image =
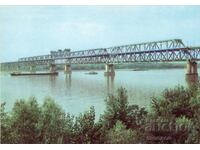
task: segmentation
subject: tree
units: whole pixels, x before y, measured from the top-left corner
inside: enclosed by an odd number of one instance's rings
[[[132,129],[136,131],[138,136],[137,135],[138,140],[142,140],[144,132],[142,127],[145,121],[146,115],[147,115],[147,111],[143,108],[139,108],[139,106],[135,105],[129,105],[128,100],[127,91],[123,88],[122,87],[117,90],[117,94],[115,95],[109,95],[107,99],[106,100],[106,109],[104,113],[100,118],[100,122],[102,126],[101,132],[102,131],[100,138],[103,139],[105,138],[106,132],[115,126],[115,125],[117,121],[121,121],[126,127],[128,129]]]
[[[0,143],[11,143],[12,139],[11,141],[11,132],[10,123],[10,119],[8,115],[9,114],[5,112],[5,107],[6,103],[5,102],[1,104],[0,109],[0,118],[1,128],[0,132],[1,138]]]
[[[195,132],[195,127],[191,119],[188,118],[184,116],[176,118],[176,134],[174,139],[175,139],[174,143],[193,143],[195,142],[192,140],[196,140],[192,138],[191,134],[192,132],[192,136],[193,135],[197,134]]]
[[[122,87],[117,90],[117,95],[109,95],[107,99],[106,100],[106,109],[101,119],[104,120],[105,123],[108,128],[112,128],[115,124],[117,120],[119,120],[123,122],[128,128],[135,128],[140,127],[140,126],[144,121],[146,114],[147,116],[147,110],[146,112],[144,108],[140,108],[136,105],[129,105],[128,100],[127,91],[123,88]]]
[[[95,135],[95,111],[94,107],[90,107],[90,110],[85,112],[86,113],[81,114],[77,117],[76,117],[73,129],[74,131],[74,137],[75,143],[93,143],[93,140],[96,140],[92,137]]]
[[[11,138],[13,135],[14,140],[13,143],[38,143],[38,123],[40,114],[40,110],[38,106],[38,104],[35,98],[33,97],[32,97],[27,101],[21,100],[16,102],[14,105],[11,116],[11,130],[12,128],[11,134]]]
[[[160,139],[157,141],[150,141],[153,143],[199,143],[200,139],[199,140],[200,134],[200,130],[199,125],[200,119],[199,115],[200,111],[200,100],[199,98],[200,92],[198,88],[192,89],[187,89],[179,86],[173,89],[166,89],[163,94],[163,95],[164,96],[159,99],[154,98],[152,101],[152,105],[151,108],[152,110],[148,117],[151,121],[145,124],[147,125],[151,124],[152,127],[152,124],[157,127],[161,124],[163,124],[163,119],[167,125],[171,130],[167,132],[165,132],[165,128],[160,128],[159,132],[154,130],[146,132],[146,134],[154,135],[156,139],[160,136],[165,136],[165,137],[170,135],[171,140]],[[153,120],[157,120],[154,123]]]
[[[196,92],[194,97],[191,98],[190,103],[191,108],[194,112],[194,113],[192,118],[189,119],[191,119],[193,123],[193,128],[191,129],[193,129],[187,140],[187,143],[200,143],[200,87],[198,86],[197,92]]]
[[[160,99],[154,98],[152,102],[152,111],[158,115],[163,116],[167,116],[172,115],[176,117],[178,117],[184,115],[188,117],[192,117],[193,111],[190,106],[190,101],[193,95],[191,94],[193,94],[189,89],[185,89],[185,88],[181,86],[177,86],[176,88],[172,89],[167,89],[162,93],[163,97]]]
[[[106,140],[105,143],[112,144],[127,144],[136,143],[136,132],[130,129],[126,129],[126,127],[121,121],[117,121],[114,127],[108,131],[108,132],[105,139]]]
[[[65,118],[64,129],[63,143],[73,143],[74,141],[73,137],[74,139],[74,130],[73,132],[74,124],[74,116],[72,116],[68,113]]]
[[[49,97],[44,100],[44,103],[41,108],[41,112],[39,128],[40,129],[39,138],[41,143],[63,143],[65,134],[66,128],[65,129],[67,118],[66,120],[65,112]]]

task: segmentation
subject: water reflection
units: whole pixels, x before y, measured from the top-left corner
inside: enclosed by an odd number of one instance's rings
[[[107,84],[107,94],[112,94],[114,91],[114,77],[116,76],[112,75],[109,75],[111,76],[105,76],[107,82],[106,86]]]
[[[54,93],[56,85],[56,76],[52,75],[53,76],[49,76],[50,85],[51,89],[51,92]]]
[[[65,84],[67,89],[71,89],[71,74],[66,74],[65,79]]]

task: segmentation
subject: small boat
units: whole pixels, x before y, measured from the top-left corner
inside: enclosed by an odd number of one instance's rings
[[[87,74],[93,75],[98,74],[97,72],[93,71],[86,73]]]
[[[24,73],[18,72],[14,72],[9,74],[12,76],[22,76],[35,75],[58,75],[58,72],[51,72],[37,73]]]
[[[133,71],[146,71],[148,69],[136,68],[134,69],[131,70]]]

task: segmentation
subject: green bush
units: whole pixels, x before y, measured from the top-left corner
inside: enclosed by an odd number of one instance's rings
[[[105,139],[105,143],[112,144],[127,144],[136,143],[136,136],[137,138],[136,132],[130,129],[126,129],[126,127],[121,121],[117,121],[114,127],[110,129],[106,135]]]
[[[139,128],[144,122],[147,112],[144,108],[140,108],[136,105],[129,105],[128,100],[127,91],[123,88],[122,87],[117,90],[117,95],[109,95],[107,99],[106,100],[106,109],[103,115],[102,116],[102,121],[103,119],[108,128],[109,129],[113,127],[117,121],[118,120],[122,122],[129,128]]]
[[[94,125],[95,127],[95,111],[94,107],[91,107],[90,110],[85,112],[86,113],[81,114],[77,117],[76,117],[73,129],[74,133],[74,143],[92,143],[93,139],[93,137],[95,130]]]
[[[40,134],[39,133],[40,142],[43,143],[63,143],[63,139],[65,135],[65,132],[63,132],[67,129],[65,127],[66,117],[65,112],[50,98],[46,98],[43,105],[42,104],[41,110],[39,126]]]
[[[39,121],[38,116],[40,116],[40,109],[36,100],[34,97],[31,97],[28,101],[20,100],[15,103],[11,113],[11,115],[9,119],[11,131],[10,135],[12,140],[11,143],[37,143],[38,141],[38,133],[39,135],[38,125]]]
[[[153,143],[199,143],[200,141],[200,123],[199,125],[200,117],[200,98],[199,100],[200,95],[199,88],[197,91],[193,89],[188,89],[179,86],[174,89],[168,89],[164,91],[163,96],[162,98],[158,99],[154,98],[152,101],[152,108],[151,112],[148,116],[148,122],[146,122],[146,128],[149,127],[155,127],[160,130],[158,130],[146,131],[145,135],[152,138],[146,142]],[[171,129],[166,131],[166,128],[159,128],[161,125],[161,127],[165,126]]]

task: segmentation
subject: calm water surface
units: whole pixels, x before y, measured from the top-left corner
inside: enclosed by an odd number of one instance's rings
[[[118,87],[122,86],[126,88],[128,92],[129,100],[129,104],[136,104],[149,108],[151,99],[154,96],[159,96],[165,88],[172,88],[178,85],[188,86],[185,77],[185,69],[166,69],[164,70],[154,70],[140,71],[120,70],[116,70],[116,74],[114,78],[108,77],[110,78],[104,77],[104,71],[96,71],[99,73],[96,75],[87,75],[85,71],[73,71],[71,77],[67,77],[63,72],[59,72],[59,75],[55,77],[47,76],[24,76],[12,77],[7,73],[1,73],[0,78],[1,83],[1,87],[0,100],[6,102],[6,108],[8,111],[12,108],[15,101],[21,98],[26,99],[31,96],[35,96],[40,104],[42,104],[45,97],[49,96],[55,99],[55,100],[65,111],[70,113],[76,115],[84,111],[89,109],[90,106],[94,106],[96,111],[97,116],[103,112],[105,108],[105,103],[104,101],[108,93],[115,91]]]

